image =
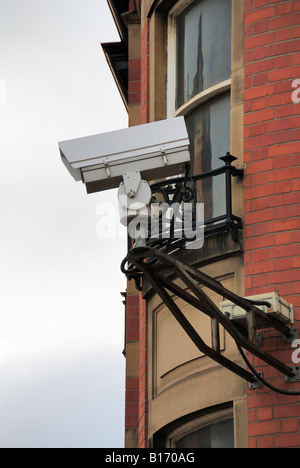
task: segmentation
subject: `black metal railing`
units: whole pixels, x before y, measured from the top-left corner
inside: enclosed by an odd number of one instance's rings
[[[147,240],[147,246],[156,247],[164,245],[173,250],[184,246],[187,240],[192,240],[191,235],[198,229],[197,206],[200,203],[204,203],[204,214],[205,212],[205,181],[211,181],[215,177],[224,174],[225,180],[222,185],[225,192],[221,200],[214,200],[215,204],[223,205],[224,213],[217,216],[210,216],[203,220],[201,228],[204,230],[204,237],[222,231],[230,231],[234,240],[238,241],[238,230],[242,228],[242,219],[232,213],[232,178],[235,177],[242,179],[244,171],[231,165],[237,158],[228,153],[219,159],[225,163],[223,166],[200,174],[194,175],[185,174],[185,176],[179,177],[157,182],[151,185],[152,199],[153,205],[158,204],[162,207],[160,211],[156,216],[154,210],[151,217],[151,226],[149,226],[149,236]],[[182,226],[183,217],[190,227],[190,232]],[[171,216],[169,208],[174,206],[181,207],[175,214],[173,209]],[[185,206],[189,206],[188,213],[183,211]],[[199,184],[204,184],[203,188],[199,190]],[[208,197],[213,197],[212,190]],[[179,218],[179,223],[175,221]],[[208,213],[211,215],[211,209]]]
[[[225,163],[221,167],[195,175],[189,174],[188,169],[185,175],[156,182],[151,185],[152,197],[150,208],[151,212],[146,243],[148,247],[157,248],[167,253],[185,247],[188,242],[192,242],[196,237],[200,229],[204,237],[220,232],[230,231],[233,239],[237,243],[239,236],[238,231],[243,228],[242,219],[232,213],[232,178],[236,176],[240,181],[243,177],[244,170],[231,165],[237,158],[228,153],[219,159]],[[225,176],[218,190],[218,196],[212,193],[213,179],[221,175]],[[198,208],[200,203],[204,203],[204,218],[199,221]],[[134,240],[128,235],[128,252],[134,245]],[[206,210],[207,205],[215,204],[219,210],[214,210],[211,206]],[[213,211],[222,212],[214,216]],[[159,207],[159,212],[154,211]]]

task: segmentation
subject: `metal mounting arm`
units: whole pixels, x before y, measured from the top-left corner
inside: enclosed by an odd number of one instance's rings
[[[220,352],[219,335],[219,325],[223,326],[237,344],[279,371],[291,379],[295,376],[294,370],[261,349],[256,342],[255,320],[257,316],[266,323],[266,327],[273,327],[289,338],[292,333],[290,329],[275,318],[270,316],[259,309],[250,301],[235,294],[224,287],[221,283],[179,260],[158,250],[149,248],[136,248],[129,252],[124,262],[134,266],[127,270],[128,276],[143,275],[149,282],[173,315],[200,351],[222,365],[238,375],[250,383],[256,382],[257,378],[243,368],[228,359]],[[182,299],[211,318],[212,334],[212,347],[208,347],[184,315],[171,297],[169,291]],[[219,309],[199,285],[204,286],[226,298],[246,310],[247,318],[247,336],[238,329]],[[189,293],[179,286],[166,275],[166,269],[171,270],[181,279],[185,285],[194,295]]]

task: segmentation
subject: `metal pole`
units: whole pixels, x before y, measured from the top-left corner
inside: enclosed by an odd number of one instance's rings
[[[225,169],[226,167],[225,176],[226,198],[226,223],[231,226],[232,218],[232,193],[231,166],[232,162],[237,159],[237,158],[233,156],[229,153],[228,153],[224,156],[220,158],[219,159],[225,162]]]

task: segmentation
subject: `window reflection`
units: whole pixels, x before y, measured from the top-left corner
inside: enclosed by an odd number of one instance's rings
[[[234,448],[234,434],[233,419],[228,419],[228,420],[217,422],[193,432],[178,440],[175,444],[175,448]]]
[[[223,164],[218,158],[224,156],[230,149],[230,93],[228,92],[209,101],[191,113],[186,119],[186,123],[190,141],[190,149],[193,173],[198,174],[218,168]],[[225,178],[223,174],[219,176],[202,180],[197,182],[197,189],[199,194],[200,202],[204,202],[205,216],[205,220],[225,214]]]
[[[204,90],[212,86],[229,78],[231,73],[231,0],[201,0],[192,3],[192,5],[184,10],[177,18],[176,22],[177,36],[177,79],[176,108],[178,108],[195,96]]]

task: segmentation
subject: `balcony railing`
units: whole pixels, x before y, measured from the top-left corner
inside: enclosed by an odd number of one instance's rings
[[[211,182],[213,178],[223,175],[222,191],[220,195],[221,199],[214,200],[219,209],[224,211],[216,216],[208,217],[200,224],[204,237],[223,232],[230,232],[234,241],[239,242],[239,230],[243,228],[242,219],[232,213],[232,179],[236,178],[241,181],[245,170],[235,168],[232,164],[237,158],[228,153],[224,157],[218,158],[225,163],[221,167],[196,175],[191,175],[187,172],[184,176],[157,182],[151,185],[152,195],[152,204],[163,206],[158,215],[153,214],[148,225],[148,236],[146,240],[146,246],[160,251],[168,255],[179,249],[185,248],[187,243],[193,242],[191,234],[182,223],[176,223],[175,217],[183,218],[187,216],[183,211],[188,204],[191,223],[188,223],[196,238],[199,225],[197,214],[197,203],[204,203],[204,214],[205,212],[205,187],[199,187],[199,183],[207,180]],[[126,256],[121,265],[121,271],[129,278],[135,280],[137,289],[141,290],[141,276],[135,266],[129,264]],[[175,205],[181,208],[171,217],[167,208]],[[134,240],[128,235],[128,253],[135,247]],[[147,263],[153,263],[150,258]]]
[[[205,236],[224,231],[230,231],[234,240],[238,241],[238,230],[242,228],[242,219],[232,213],[232,177],[242,179],[244,171],[231,165],[237,159],[228,152],[225,157],[218,158],[226,164],[218,168],[196,175],[187,175],[157,182],[151,185],[153,203],[162,207],[157,215],[153,212],[151,219],[151,227],[149,224],[149,236],[147,240],[147,245],[153,247],[164,246],[167,251],[173,250],[184,247],[185,243],[192,240],[192,232],[196,233],[199,228],[203,229]],[[198,208],[200,203],[204,203],[204,218],[199,226]],[[224,175],[221,183],[217,184],[217,190],[212,189],[214,177]],[[189,230],[183,225],[183,219],[188,222]],[[179,207],[175,213],[173,207]],[[212,208],[213,203],[218,209]],[[208,210],[205,209],[208,204]]]
[[[243,228],[241,218],[232,213],[232,181],[233,177],[242,180],[244,171],[231,165],[237,158],[228,153],[219,159],[224,162],[224,166],[199,174],[191,175],[187,172],[184,176],[168,179],[151,184],[152,197],[151,206],[151,220],[148,224],[148,234],[146,243],[148,247],[158,248],[167,253],[185,247],[187,243],[193,242],[199,232],[203,233],[204,238],[215,233],[230,231],[234,241],[238,242],[238,230]],[[199,219],[199,207],[202,203],[204,207],[204,217]],[[128,251],[135,245],[132,238],[128,236]]]

